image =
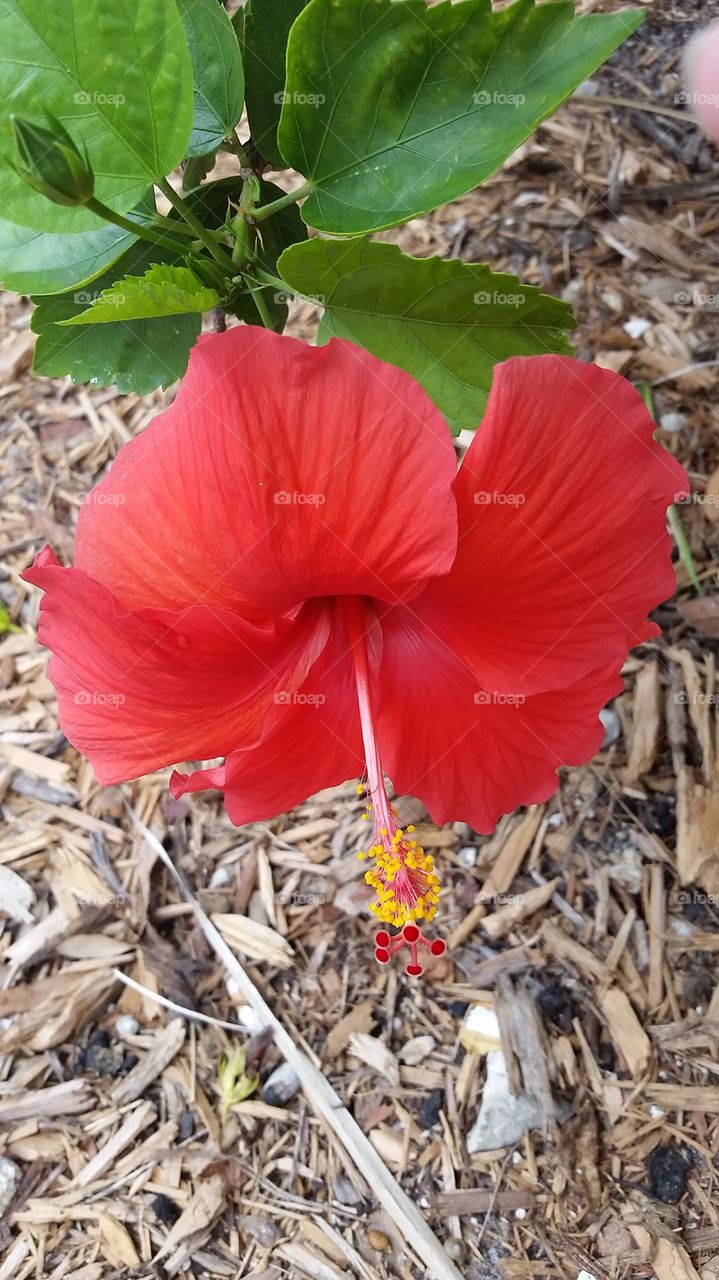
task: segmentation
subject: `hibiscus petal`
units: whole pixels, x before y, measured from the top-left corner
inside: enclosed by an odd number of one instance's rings
[[[98,780],[105,785],[137,776],[191,757],[209,759],[258,738],[278,688],[295,688],[326,641],[330,611],[318,605],[307,606],[293,623],[264,629],[256,628],[226,610],[191,605],[179,613],[150,609],[127,611],[108,590],[79,569],[63,568],[50,550],[46,548],[22,577],[44,590],[39,638],[53,653],[48,671],[58,694],[60,723],[69,740],[91,760]]]
[[[291,808],[319,790],[339,784],[364,772],[364,761],[353,670],[343,620],[336,609],[331,635],[319,658],[310,669],[303,685],[294,693],[284,692],[268,719],[261,740],[248,749],[232,751],[223,766],[196,771],[189,775],[174,773],[169,784],[175,797],[209,788],[224,789],[227,814],[235,825],[266,819]]]
[[[90,494],[78,521],[76,564],[109,587],[127,607],[177,607],[196,602],[235,608],[253,618],[285,613],[309,597],[342,593],[372,594],[390,602],[415,594],[422,579],[450,568],[456,547],[456,509],[451,490],[456,458],[446,423],[422,389],[404,372],[380,361],[353,344],[335,339],[322,348],[242,325],[222,334],[199,339],[175,403],[121,450],[108,475]]]
[[[390,611],[383,621],[384,653],[374,686],[379,742],[384,766],[398,793],[419,796],[437,824],[460,818],[482,834],[492,832],[499,817],[519,806],[545,801],[557,789],[557,767],[585,763],[600,748],[603,734],[598,711],[624,688],[615,663],[593,670],[568,688],[527,697],[482,691],[470,670],[447,652],[442,643],[419,627],[407,607]]]
[[[665,510],[688,486],[682,467],[652,438],[655,426],[635,388],[611,372],[567,358],[551,356],[512,359],[496,367],[487,413],[461,466],[455,485],[459,519],[459,547],[451,573],[431,583],[412,606],[427,625],[472,667],[484,688],[527,694],[568,685],[605,662],[620,661],[630,647],[657,631],[646,621],[648,612],[675,590]]]

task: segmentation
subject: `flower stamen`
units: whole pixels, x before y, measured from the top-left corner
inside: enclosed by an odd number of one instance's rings
[[[422,973],[422,967],[417,958],[418,946],[426,947],[436,956],[445,951],[444,942],[432,943],[423,936],[415,922],[419,920],[432,921],[437,912],[440,890],[432,856],[425,851],[414,836],[415,826],[400,827],[388,796],[375,731],[369,691],[369,669],[367,655],[367,637],[373,625],[360,599],[348,598],[345,602],[345,614],[352,651],[361,726],[367,766],[367,799],[363,820],[373,819],[373,838],[369,848],[358,855],[362,859],[371,859],[373,864],[365,874],[365,882],[375,890],[377,898],[369,907],[381,923],[402,930],[394,938],[383,930],[376,937],[376,958],[381,963],[387,963],[393,953],[406,945],[410,948],[411,960],[406,972],[414,977]],[[358,784],[358,795],[364,795],[364,786]]]

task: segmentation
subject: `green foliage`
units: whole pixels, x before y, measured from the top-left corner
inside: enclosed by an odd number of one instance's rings
[[[127,211],[140,201],[149,183],[171,171],[184,156],[192,122],[192,74],[187,44],[174,0],[124,0],[117,4],[97,0],[0,0],[0,104],[0,179],[3,217],[12,222],[53,233],[96,229],[101,223],[85,209],[56,207],[21,179],[12,167],[17,155],[8,109],[31,119],[41,110],[58,119],[94,174],[96,197],[116,210]]]
[[[125,276],[99,295],[86,311],[59,322],[63,325],[85,325],[97,323],[115,323],[122,320],[139,320],[154,317],[200,313],[215,308],[221,299],[215,290],[205,286],[188,267],[158,264],[150,267],[143,276]]]
[[[238,11],[236,21],[242,46],[246,77],[246,103],[253,141],[262,157],[276,167],[284,168],[284,160],[277,143],[277,132],[285,89],[285,63],[287,42],[291,26],[306,4],[308,0],[248,0],[244,8]]]
[[[192,132],[185,154],[190,157],[201,156],[213,151],[234,128],[242,114],[244,87],[242,60],[234,29],[225,11],[217,0],[177,0],[185,28],[192,64],[194,92],[194,116]]]
[[[190,349],[200,332],[202,318],[197,314],[115,321],[110,323],[67,327],[61,323],[76,316],[105,291],[127,276],[140,275],[152,265],[168,260],[166,251],[138,242],[88,289],[71,291],[51,297],[38,298],[32,326],[38,336],[33,367],[36,373],[46,376],[71,376],[75,382],[89,382],[95,385],[117,385],[120,391],[146,394],[158,386],[166,386],[184,374]]]
[[[573,324],[567,305],[485,265],[406,257],[393,245],[367,240],[367,234],[398,224],[472,189],[491,174],[641,21],[641,10],[578,17],[571,0],[515,0],[501,8],[482,0],[250,0],[230,19],[221,0],[0,0],[0,276],[8,287],[31,294],[37,305],[35,371],[142,393],[180,377],[206,312],[218,307],[243,322],[285,329],[291,292],[315,298],[324,308],[318,341],[340,335],[407,370],[424,386],[455,430],[476,425],[484,410],[494,364],[516,354],[568,351],[566,332]],[[294,167],[307,180],[291,194],[261,178],[268,164]],[[182,164],[184,205],[166,179]],[[246,100],[251,137],[235,134]],[[307,239],[308,225],[343,239]],[[169,203],[155,209],[155,185]]]
[[[492,11],[490,0],[446,1],[429,8],[420,0],[311,0],[292,28],[288,47],[286,92],[278,138],[284,160],[304,174],[315,188],[301,211],[308,225],[331,233],[356,234],[391,227],[463,194],[488,178],[552,111],[634,30],[644,15],[640,10],[575,18],[571,1],[536,5],[533,0],[520,0],[505,9]]]
[[[483,414],[495,363],[511,356],[570,351],[563,332],[575,325],[569,306],[508,274],[494,274],[486,265],[467,265],[456,259],[414,259],[403,254],[395,245],[364,240],[326,241],[315,239],[289,249],[280,259],[279,270],[288,283],[300,293],[314,297],[325,309],[318,339],[323,342],[334,336],[350,339],[378,356],[407,370],[427,391],[454,430],[476,427]]]

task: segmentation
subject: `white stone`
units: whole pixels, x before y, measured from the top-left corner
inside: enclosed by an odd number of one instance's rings
[[[633,316],[622,326],[625,332],[633,339],[640,339],[651,327],[651,321],[645,318]]]
[[[0,1219],[3,1216],[11,1203],[22,1176],[22,1172],[20,1166],[5,1156],[0,1156]]]
[[[259,1014],[250,1005],[242,1005],[237,1012],[238,1021],[253,1034],[255,1034],[262,1030],[264,1024]],[[227,984],[229,992],[230,981]],[[230,992],[231,996],[234,993]]]
[[[494,1050],[487,1055],[487,1075],[478,1116],[466,1139],[467,1150],[471,1155],[481,1151],[496,1150],[515,1145],[528,1130],[542,1125],[543,1117],[538,1103],[523,1094],[516,1096],[511,1092],[505,1058],[501,1050]]]
[[[678,412],[668,412],[660,416],[659,423],[662,429],[671,432],[680,432],[687,424],[687,420],[686,416]]]
[[[605,707],[600,711],[599,716],[601,722],[604,728],[604,736],[602,747],[605,748],[611,745],[619,739],[622,731],[620,719],[616,712],[610,707]]]
[[[120,1036],[125,1037],[137,1035],[140,1029],[140,1025],[137,1019],[131,1014],[125,1014],[118,1016],[115,1025],[116,1032]]]
[[[293,1098],[299,1091],[301,1084],[299,1077],[290,1064],[285,1061],[278,1066],[267,1079],[262,1088],[262,1098],[268,1105],[283,1106]]]

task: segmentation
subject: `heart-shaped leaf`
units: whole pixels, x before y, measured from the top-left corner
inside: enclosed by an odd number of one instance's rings
[[[0,0],[0,104],[0,180],[3,192],[3,217],[11,222],[54,233],[96,230],[103,224],[84,208],[62,207],[50,202],[18,177],[10,164],[15,152],[9,112],[46,124],[49,117],[58,120],[87,160],[95,176],[95,197],[120,212],[136,206],[150,183],[171,171],[184,156],[192,125],[192,72],[186,39],[175,0],[124,0],[118,4],[95,0]]]
[[[117,260],[138,239],[130,233],[107,223],[100,224],[97,230],[76,234],[56,234],[36,231],[10,223],[0,222],[0,280],[6,288],[27,294],[55,294],[87,283]],[[156,211],[152,191],[148,193],[134,214],[148,223]]]
[[[242,114],[244,87],[242,60],[236,34],[224,8],[215,0],[177,0],[184,24],[192,63],[194,91],[194,118],[192,132],[186,153],[188,157],[204,155],[214,150],[234,128]]]
[[[534,0],[523,0],[494,11],[489,0],[471,0],[427,6],[424,0],[311,0],[291,29],[288,46],[286,90],[277,142],[285,161],[304,174],[315,188],[301,210],[309,225],[328,232],[355,234],[390,227],[464,194],[495,172],[503,162],[641,22],[643,10],[575,17],[572,2],[534,4]]]
[[[435,258],[417,259],[406,256],[395,245],[364,240],[332,241],[314,239],[286,250],[277,267],[287,283],[325,308],[318,337],[322,343],[334,335],[354,341],[380,358],[404,368],[422,384],[455,431],[477,426],[484,412],[494,364],[511,356],[570,351],[563,331],[575,327],[569,306],[508,274],[491,273],[489,266]]]

